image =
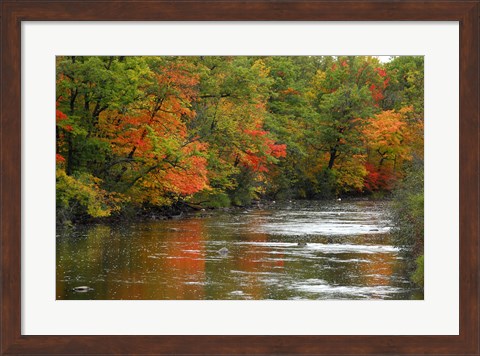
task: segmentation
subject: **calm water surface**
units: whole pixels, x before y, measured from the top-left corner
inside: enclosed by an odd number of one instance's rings
[[[404,263],[395,247],[391,245],[390,222],[387,217],[389,202],[371,202],[365,201],[332,203],[300,201],[272,205],[258,209],[238,209],[227,211],[203,212],[177,220],[85,226],[57,230],[57,299],[283,299],[416,299],[424,297],[412,288],[401,271]],[[75,292],[74,287],[87,286],[93,289],[87,292]],[[226,248],[228,252],[220,253],[221,248]]]

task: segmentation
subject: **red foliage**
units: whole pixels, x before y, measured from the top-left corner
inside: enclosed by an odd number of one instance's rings
[[[383,92],[386,88],[388,86],[389,80],[389,79],[385,70],[379,67],[375,68],[375,72],[382,78],[384,78],[380,85],[371,84],[369,88],[373,98],[376,103],[377,101],[377,103],[384,98]]]
[[[60,122],[67,119],[68,118],[66,114],[65,114],[61,111],[57,109],[56,112],[56,122]]]
[[[371,192],[381,190],[390,190],[394,181],[395,181],[395,176],[393,172],[389,169],[379,169],[370,163],[366,163],[365,167],[368,173],[364,180],[364,186],[366,190]]]
[[[256,172],[268,172],[268,170],[266,166],[266,158],[255,154],[250,151],[247,151],[244,160],[243,164],[247,167]]]
[[[256,148],[256,150],[247,150],[242,163],[245,166],[256,172],[268,172],[268,168],[269,158],[279,158],[286,157],[287,152],[285,144],[275,144],[275,142],[272,138],[268,137],[269,132],[262,130],[244,130],[244,133],[251,137]]]
[[[269,147],[271,151],[271,155],[276,158],[282,158],[286,157],[287,153],[286,147],[287,148],[286,144],[269,144]]]
[[[377,88],[378,87],[374,84],[371,84],[369,88],[370,91],[373,99],[376,103],[384,98],[384,96],[382,92],[384,90]]]
[[[61,155],[60,154],[56,154],[56,162],[57,164],[61,164],[61,163],[65,162],[65,158]]]
[[[244,132],[248,135],[255,137],[259,137],[267,135],[267,132],[262,130],[244,130]]]
[[[381,77],[385,77],[386,75],[386,71],[384,69],[380,68],[375,68],[375,70]]]

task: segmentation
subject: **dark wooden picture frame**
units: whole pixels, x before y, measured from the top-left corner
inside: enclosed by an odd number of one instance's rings
[[[182,354],[363,354],[444,354],[479,355],[479,347],[479,92],[479,1],[377,1],[255,0],[251,1],[195,0],[186,1],[124,0],[98,1],[74,0],[3,0],[1,6],[1,118],[0,122],[1,152],[0,166],[1,184],[1,291],[1,354],[6,354]],[[83,21],[185,21],[196,20],[251,21],[255,20],[310,21],[458,21],[460,25],[460,290],[460,334],[456,336],[47,336],[27,336],[21,334],[21,95],[21,21]]]

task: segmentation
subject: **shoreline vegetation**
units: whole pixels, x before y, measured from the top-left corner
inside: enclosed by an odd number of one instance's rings
[[[107,224],[111,224],[119,222],[157,221],[166,220],[178,220],[190,218],[201,218],[208,217],[217,212],[232,212],[244,210],[253,210],[270,209],[290,203],[296,204],[298,202],[305,201],[326,202],[338,201],[338,199],[309,200],[305,199],[301,200],[297,199],[289,200],[270,200],[261,199],[254,200],[247,205],[237,206],[239,205],[233,205],[221,207],[204,207],[201,205],[196,205],[183,202],[179,202],[171,206],[161,207],[143,207],[139,209],[132,209],[119,212],[106,217],[95,218],[86,215],[80,217],[76,220],[57,221],[57,227],[72,227],[78,225]],[[382,196],[377,198],[364,196],[354,197],[345,197],[341,200],[345,202],[360,201],[385,201],[394,202],[390,194],[388,197]]]
[[[423,57],[412,56],[394,57],[385,62],[370,56],[234,57],[205,56],[191,57],[58,56],[56,60],[56,197],[57,225],[67,226],[98,221],[108,223],[121,219],[148,219],[181,218],[189,211],[207,212],[211,209],[232,209],[289,200],[378,199],[393,199],[394,240],[409,261],[409,272],[416,284],[423,286]]]

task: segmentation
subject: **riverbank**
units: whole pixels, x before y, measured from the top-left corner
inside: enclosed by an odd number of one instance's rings
[[[300,202],[325,203],[338,201],[343,202],[372,201],[390,201],[391,197],[383,195],[369,196],[353,196],[341,197],[333,199],[318,199],[314,200],[300,199],[278,200],[253,200],[249,205],[233,205],[225,207],[205,207],[199,204],[194,204],[183,202],[179,202],[171,206],[158,207],[150,206],[145,206],[140,208],[126,207],[118,212],[106,217],[92,217],[85,214],[80,216],[72,216],[71,219],[59,219],[59,214],[57,214],[57,227],[63,226],[86,225],[102,223],[103,224],[114,224],[123,221],[151,221],[176,220],[188,217],[205,217],[210,216],[212,212],[221,211],[235,211],[245,209],[260,209],[284,205],[294,202]]]

